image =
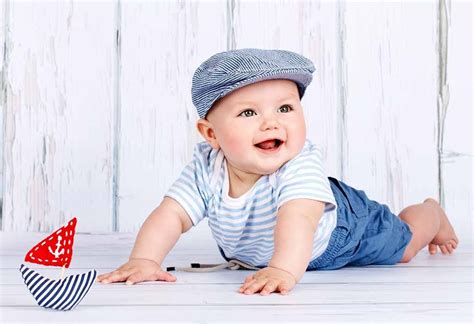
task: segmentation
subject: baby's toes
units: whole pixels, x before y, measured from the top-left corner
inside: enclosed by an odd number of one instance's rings
[[[454,249],[452,245],[449,243],[448,243],[445,245],[450,255],[452,253]]]
[[[429,252],[431,255],[436,254],[437,250],[437,245],[433,244],[429,244],[429,248],[428,246]]]
[[[456,240],[452,239],[453,240],[449,240],[446,244],[447,247],[450,253],[455,252],[453,251],[457,248],[457,244]]]
[[[458,242],[455,240],[453,239],[448,242],[452,247],[454,249],[458,248],[457,247]]]
[[[442,253],[444,254],[448,254],[449,252],[446,245],[441,245],[439,246]]]

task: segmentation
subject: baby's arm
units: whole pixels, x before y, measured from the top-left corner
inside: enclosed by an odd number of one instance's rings
[[[293,287],[302,277],[306,270],[311,258],[313,246],[313,238],[318,224],[324,212],[325,204],[319,201],[308,199],[295,199],[283,204],[278,211],[277,218],[277,222],[274,231],[274,254],[267,267],[246,278],[245,282],[239,291],[250,294],[260,291],[263,296],[277,290],[283,293],[290,291]]]
[[[149,216],[143,224],[139,232],[128,262],[117,269],[109,273],[103,274],[98,277],[99,282],[107,283],[121,281],[127,281],[128,284],[144,281],[152,281],[156,280],[171,281],[176,281],[175,277],[161,269],[161,263],[176,243],[182,233],[186,232],[192,227],[192,223],[185,210],[173,199],[165,197],[162,202]]]
[[[274,253],[269,265],[289,272],[294,275],[296,281],[299,281],[305,272],[311,259],[313,247],[313,238],[320,220],[324,212],[325,203],[319,201],[307,199],[295,199],[284,204],[278,211],[276,226],[274,232],[274,242],[275,248]]]

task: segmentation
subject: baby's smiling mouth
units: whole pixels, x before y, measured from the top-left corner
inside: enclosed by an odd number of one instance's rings
[[[276,139],[271,139],[255,144],[256,148],[257,147],[264,150],[270,150],[277,149],[283,142],[282,140]]]

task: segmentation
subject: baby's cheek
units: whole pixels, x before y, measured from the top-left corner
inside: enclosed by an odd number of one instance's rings
[[[238,135],[236,134],[232,136],[228,136],[226,140],[226,146],[228,151],[234,155],[236,154],[240,154],[245,151],[245,150],[249,148],[244,144],[245,140],[244,142],[241,137],[235,135]],[[238,131],[234,132],[238,134]]]
[[[228,159],[235,162],[241,160],[245,155],[248,150],[248,146],[243,145],[243,142],[236,137],[231,137],[229,136],[221,146],[227,159]]]
[[[293,127],[291,130],[290,138],[290,142],[292,146],[295,150],[299,152],[303,147],[306,139],[306,129],[304,123],[298,123],[299,127]]]

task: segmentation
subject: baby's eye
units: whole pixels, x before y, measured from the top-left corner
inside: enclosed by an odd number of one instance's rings
[[[284,105],[282,106],[278,109],[278,112],[288,113],[289,112],[294,109],[290,106],[288,105]]]
[[[251,117],[257,114],[253,111],[254,110],[248,109],[244,111],[239,114],[238,116],[247,117]]]

